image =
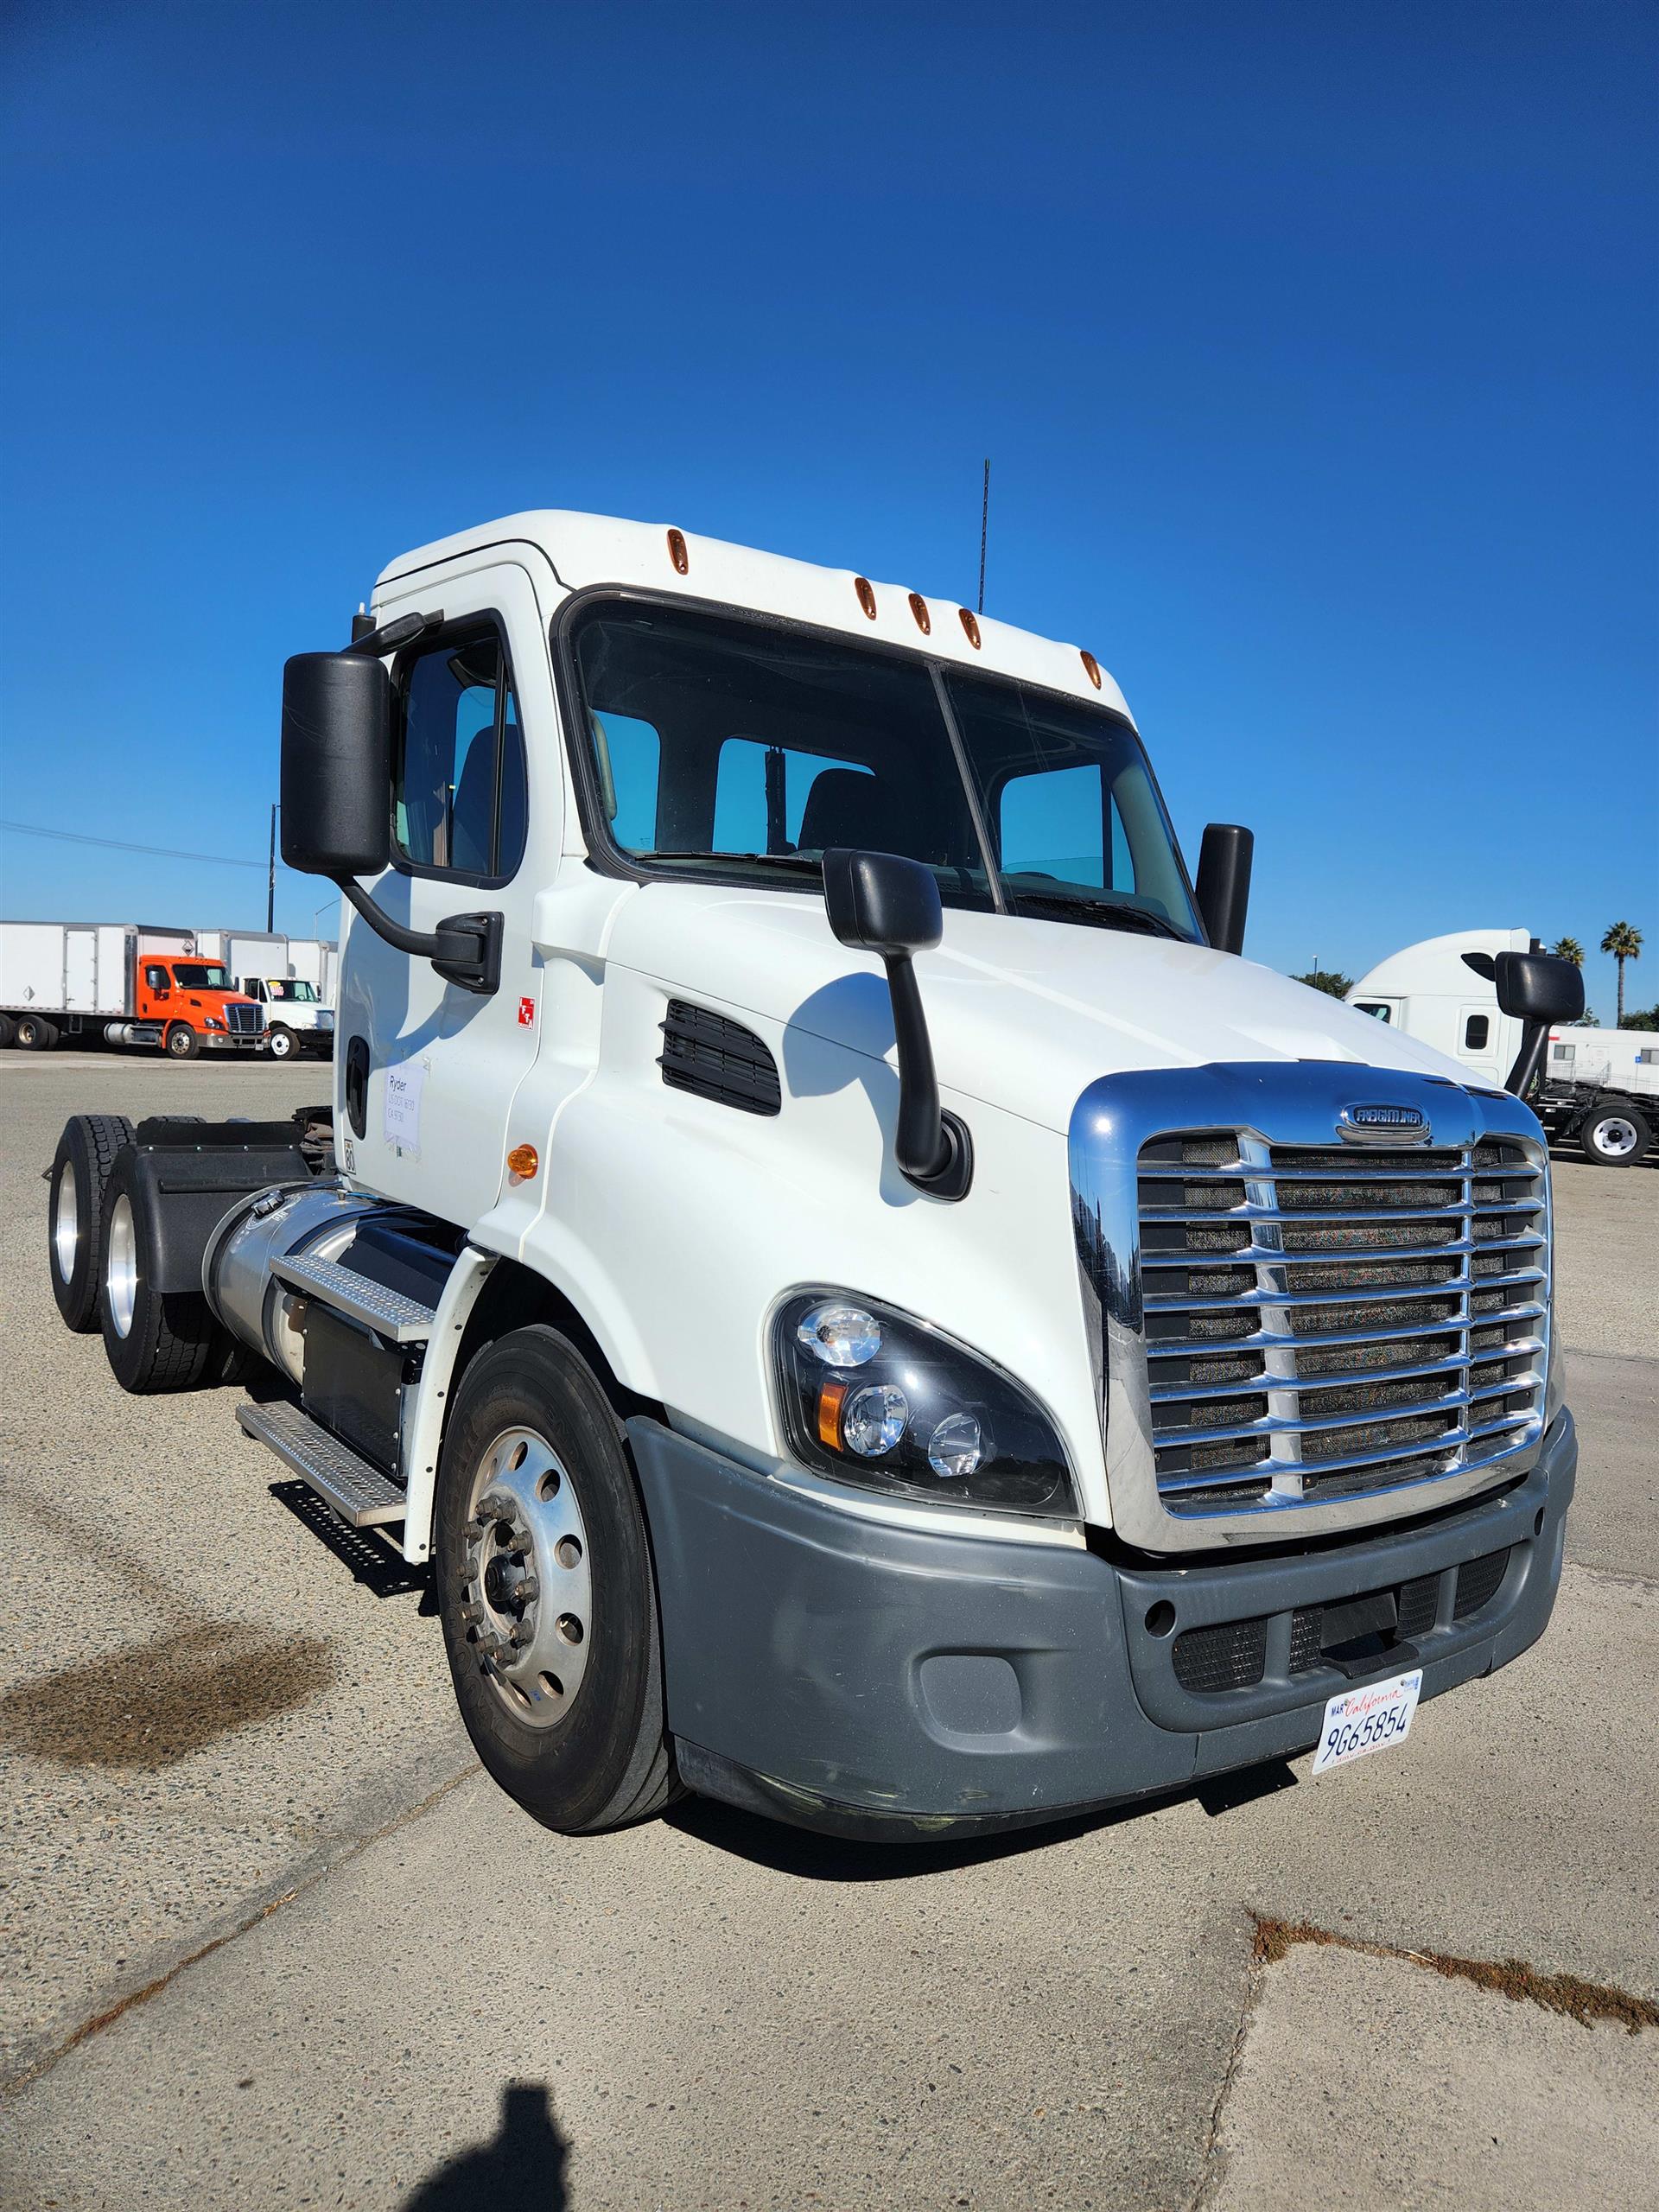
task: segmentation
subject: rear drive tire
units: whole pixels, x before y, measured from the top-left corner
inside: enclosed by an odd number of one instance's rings
[[[15,1024],[9,1015],[0,1014],[0,1050],[7,1049],[15,1043]]]
[[[1648,1150],[1652,1135],[1645,1118],[1632,1107],[1623,1103],[1593,1110],[1580,1127],[1580,1141],[1587,1159],[1594,1164],[1624,1167],[1640,1161]]]
[[[43,1016],[33,1014],[26,1014],[17,1017],[16,1024],[16,1044],[21,1049],[27,1051],[48,1051],[55,1047],[60,1035],[55,1025]]]
[[[165,1033],[164,1050],[169,1057],[183,1059],[195,1057],[200,1050],[200,1038],[189,1023],[178,1022],[171,1026]]]
[[[268,1051],[274,1059],[285,1060],[294,1055],[298,1048],[295,1033],[283,1025],[278,1024],[271,1027],[268,1034]]]
[[[151,1283],[152,1262],[143,1211],[132,1197],[134,1154],[129,1150],[116,1162],[108,1184],[105,1261],[99,1302],[99,1319],[110,1367],[123,1389],[137,1395],[190,1389],[202,1379],[215,1352],[218,1332],[205,1299],[198,1293],[160,1293]]]
[[[643,1510],[620,1429],[598,1381],[569,1341],[543,1325],[512,1332],[473,1362],[456,1392],[435,1488],[435,1569],[446,1647],[461,1715],[480,1760],[497,1783],[549,1828],[574,1834],[614,1828],[654,1815],[679,1791],[666,1722],[655,1585]]]
[[[54,1294],[61,1317],[70,1330],[85,1333],[97,1329],[105,1262],[108,1184],[117,1154],[133,1135],[133,1123],[123,1115],[77,1115],[66,1123],[52,1166],[48,1205],[48,1267]]]

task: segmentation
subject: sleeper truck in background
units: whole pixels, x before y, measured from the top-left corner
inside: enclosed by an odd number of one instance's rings
[[[264,1049],[266,1023],[264,1009],[236,986],[223,963],[201,950],[194,932],[137,925],[0,922],[0,1046],[48,1051],[67,1036],[99,1038],[112,1044],[162,1049],[173,1058],[191,1058],[200,1051],[253,1052]]]
[[[1420,942],[1389,956],[1348,990],[1347,1003],[1448,1055],[1477,1079],[1501,1082],[1522,1046],[1522,1023],[1499,1004],[1495,967],[1500,955],[1538,953],[1541,948],[1525,929],[1457,932]],[[1527,1095],[1552,1139],[1578,1146],[1593,1164],[1623,1166],[1647,1158],[1659,1128],[1659,1033],[1633,1030],[1610,1030],[1556,1022],[1549,1029],[1544,1053]]]
[[[134,1392],[193,1386],[252,1358],[265,1381],[236,1418],[347,1521],[430,1571],[456,1698],[487,1770],[550,1827],[594,1831],[649,1815],[683,1788],[853,1837],[921,1839],[1055,1818],[1316,1746],[1316,1771],[1400,1744],[1419,1702],[1508,1662],[1542,1634],[1554,1599],[1578,1452],[1553,1332],[1549,1157],[1531,1109],[1448,1057],[1243,958],[1249,836],[1211,824],[1192,886],[1122,696],[1094,658],[920,593],[663,528],[543,511],[416,550],[386,568],[347,645],[288,663],[281,779],[284,859],[339,884],[347,906],[331,1098],[289,1121],[188,1124],[73,1116],[52,1165],[48,1268],[67,1322],[100,1329],[115,1379]],[[1572,1001],[1557,963],[1513,955],[1498,983],[1533,1041]]]

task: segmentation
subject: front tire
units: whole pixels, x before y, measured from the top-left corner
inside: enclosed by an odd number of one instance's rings
[[[48,1206],[48,1265],[54,1299],[62,1319],[70,1330],[83,1333],[97,1329],[105,1257],[108,1186],[116,1155],[132,1136],[134,1124],[123,1115],[77,1115],[66,1123],[52,1166]]]
[[[194,1058],[200,1051],[200,1037],[189,1024],[181,1022],[172,1025],[166,1033],[163,1048],[168,1056],[179,1059]]]
[[[1651,1133],[1646,1120],[1633,1108],[1624,1103],[1594,1110],[1580,1127],[1580,1141],[1587,1159],[1594,1164],[1618,1166],[1630,1166],[1640,1161],[1649,1148]]]
[[[142,1395],[190,1389],[204,1379],[217,1347],[217,1331],[204,1296],[192,1293],[161,1293],[152,1283],[153,1263],[143,1208],[135,1203],[132,1192],[134,1153],[129,1151],[116,1162],[109,1181],[104,1268],[99,1304],[99,1318],[108,1362],[118,1382],[130,1394]]]
[[[613,1828],[654,1815],[677,1794],[677,1778],[665,1726],[661,1649],[653,1573],[641,1503],[617,1424],[599,1382],[570,1344],[550,1328],[540,1325],[511,1332],[475,1359],[457,1391],[437,1478],[434,1564],[446,1646],[461,1713],[482,1764],[499,1783],[544,1826],[572,1834]]]
[[[296,1040],[293,1032],[282,1024],[270,1027],[268,1037],[268,1049],[272,1059],[285,1060],[293,1056],[297,1049]]]

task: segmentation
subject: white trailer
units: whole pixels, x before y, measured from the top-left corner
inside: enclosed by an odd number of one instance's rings
[[[0,921],[0,1048],[14,1045],[24,1050],[52,1049],[64,1036],[101,1035],[108,1043],[159,1047],[169,1029],[183,1033],[190,1025],[177,1019],[179,1007],[156,999],[145,981],[145,967],[152,957],[163,962],[198,956],[213,961],[218,953],[194,931],[158,925]],[[219,1018],[212,1032],[190,1031],[210,1046],[253,1042],[264,1027],[245,1006],[233,1016],[219,1003],[225,993],[208,992]]]
[[[1477,1079],[1501,1086],[1522,1049],[1522,1024],[1498,1007],[1492,969],[1497,954],[1539,950],[1527,929],[1460,931],[1419,942],[1392,954],[1368,972],[1346,995],[1349,1004],[1456,1060]],[[1558,1026],[1552,1027],[1535,1103],[1551,1135],[1578,1143],[1590,1160],[1602,1165],[1633,1165],[1645,1155],[1659,1127],[1659,1033]]]

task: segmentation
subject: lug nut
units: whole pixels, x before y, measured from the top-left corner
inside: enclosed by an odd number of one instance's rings
[[[512,1591],[512,1598],[514,1604],[523,1606],[534,1603],[541,1594],[538,1579],[533,1572],[524,1576]]]

